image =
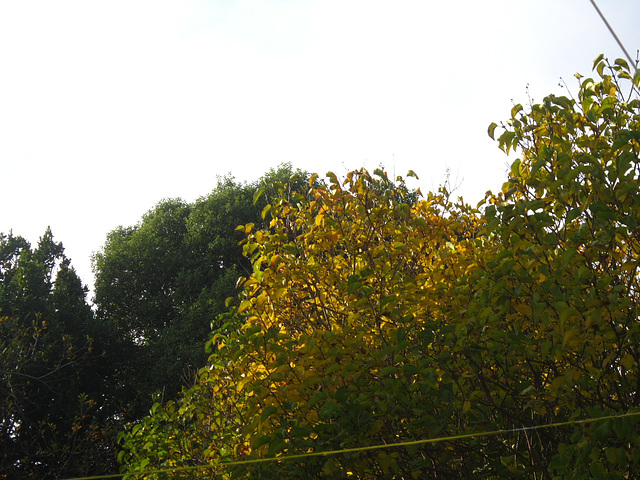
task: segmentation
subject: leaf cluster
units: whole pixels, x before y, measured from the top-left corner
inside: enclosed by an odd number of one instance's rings
[[[406,193],[382,171],[349,173],[342,181],[329,172],[325,182],[312,175],[309,190],[278,196],[262,212],[269,226],[243,225],[244,252],[251,260],[252,272],[241,280],[242,293],[222,320],[228,322],[209,340],[210,362],[200,371],[197,384],[175,402],[156,405],[150,416],[121,436],[126,471],[132,474],[159,467],[211,465],[214,471],[188,470],[189,478],[396,478],[602,478],[619,479],[640,477],[640,427],[635,416],[597,421],[598,417],[635,412],[640,403],[639,256],[640,108],[637,76],[621,59],[611,65],[601,56],[593,64],[599,80],[581,78],[577,99],[552,96],[526,110],[517,104],[497,140],[502,150],[520,152],[500,193],[490,194],[477,209],[451,201],[446,192],[431,193],[419,202],[406,201]],[[450,439],[428,444],[285,460],[287,456],[445,437]],[[224,461],[274,458],[271,462],[224,467]],[[559,423],[563,426],[541,429],[536,426]],[[498,430],[504,433],[484,437],[481,433]],[[570,424],[585,417],[593,422]],[[477,433],[458,440],[449,437]]]

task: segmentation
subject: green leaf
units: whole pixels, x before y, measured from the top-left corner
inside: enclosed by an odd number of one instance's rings
[[[511,116],[515,118],[515,117],[519,112],[523,110],[523,106],[521,104],[517,104],[513,106],[511,110]]]
[[[265,408],[264,409],[260,416],[260,422],[262,423],[278,411],[278,408],[274,406],[269,406]]]
[[[338,411],[338,406],[335,402],[331,401],[327,401],[322,407],[320,411],[320,416],[325,419],[331,419],[336,411]]]
[[[595,70],[597,65],[601,63],[604,58],[604,54],[602,53],[594,60],[592,69]]]
[[[632,370],[635,363],[635,359],[634,358],[631,354],[627,353],[620,359],[620,363],[627,371],[631,371]]]
[[[489,125],[488,129],[488,133],[489,137],[493,140],[495,140],[494,133],[498,125],[494,122],[493,122]]]
[[[408,251],[408,249],[406,245],[402,242],[394,242],[392,246],[393,246],[394,249],[399,250],[406,252]]]
[[[428,227],[427,222],[421,217],[416,217],[415,216],[414,221],[415,224],[423,229],[427,229]]]
[[[397,372],[397,367],[393,366],[388,366],[384,368],[379,372],[379,376],[383,378],[386,377],[393,375]]]
[[[595,435],[596,439],[600,442],[605,442],[611,433],[613,427],[611,419],[602,420],[597,422],[595,430]]]
[[[272,438],[270,435],[264,435],[258,438],[258,439],[252,447],[256,449],[262,446],[271,442]]]
[[[273,456],[287,449],[287,443],[283,440],[279,438],[275,438],[270,441],[269,445],[268,456]]]
[[[565,222],[568,224],[581,215],[582,212],[580,208],[576,207],[572,209],[566,214]]]
[[[353,293],[361,287],[360,279],[360,275],[356,274],[355,274],[348,276],[348,293],[351,294]]]
[[[264,188],[258,188],[260,189],[256,190],[253,196],[253,202],[254,206],[258,201],[265,192],[266,189]]]
[[[592,462],[589,467],[590,472],[591,472],[595,479],[596,478],[605,478],[606,472],[606,471],[602,463],[595,461],[597,462]]]
[[[621,58],[619,58],[615,60],[614,64],[620,66],[626,70],[626,71],[630,71],[630,69],[628,64],[626,60]]]
[[[339,185],[339,182],[336,175],[331,171],[330,171],[326,173],[326,175],[329,179],[331,184],[336,185],[336,186]]]
[[[516,135],[514,131],[505,131],[498,139],[500,147],[507,153],[512,149],[514,149],[516,145],[515,139]]]

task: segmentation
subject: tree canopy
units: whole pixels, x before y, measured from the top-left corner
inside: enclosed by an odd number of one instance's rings
[[[594,61],[594,79],[579,76],[576,97],[549,95],[540,104],[514,105],[509,121],[488,128],[501,149],[515,157],[500,193],[490,193],[474,208],[442,188],[424,195],[381,169],[352,171],[341,178],[330,172],[323,178],[281,165],[250,185],[223,177],[211,194],[191,203],[176,199],[161,200],[138,224],[113,230],[93,260],[96,275],[95,310],[86,302],[87,290],[48,228],[35,248],[20,236],[0,234],[0,478],[57,478],[115,473],[117,460],[126,478],[315,478],[400,479],[439,478],[623,479],[640,477],[640,285],[640,74],[622,59],[610,64],[602,55]]]
[[[640,132],[639,75],[620,59],[612,65],[600,56],[593,65],[599,79],[580,77],[577,98],[549,96],[540,104],[514,107],[508,123],[489,127],[503,150],[519,152],[501,192],[489,195],[477,209],[455,200],[444,189],[415,203],[404,200],[406,193],[382,172],[354,171],[341,181],[330,172],[326,182],[312,176],[309,190],[274,199],[265,213],[271,222],[264,228],[251,223],[244,225],[244,253],[251,259],[252,271],[241,281],[242,292],[209,342],[210,357],[193,387],[184,391],[178,400],[154,405],[150,415],[121,435],[124,449],[119,456],[129,473],[171,468],[170,477],[209,478],[507,478],[634,478],[640,475],[640,438],[637,418],[640,349],[638,319]],[[147,473],[144,478],[165,478],[169,473]],[[381,450],[367,447],[414,442]],[[251,463],[268,457],[282,460]],[[225,467],[228,461],[247,461]]]
[[[48,228],[34,250],[23,237],[0,234],[0,478],[57,478],[108,473],[117,467],[115,436],[117,425],[113,417],[115,410],[108,393],[111,370],[106,351],[109,331],[94,322],[92,312],[85,298],[87,291],[65,256],[62,244],[54,241],[52,233]]]
[[[191,204],[179,199],[164,199],[148,212],[137,225],[117,228],[110,232],[103,248],[92,257],[96,276],[95,299],[98,319],[115,326],[122,341],[122,361],[119,370],[119,396],[129,402],[129,414],[132,419],[145,414],[153,402],[153,395],[161,391],[167,399],[175,397],[183,385],[191,385],[197,370],[205,364],[207,356],[204,347],[211,331],[219,326],[216,318],[226,310],[225,299],[235,294],[237,278],[251,270],[251,263],[242,253],[242,247],[238,245],[244,236],[235,229],[241,224],[262,222],[261,212],[266,203],[264,199],[276,195],[293,176],[297,186],[306,183],[307,173],[293,170],[290,165],[281,165],[253,183],[238,183],[231,177],[219,178],[216,189]],[[254,204],[253,199],[257,190],[265,197]]]
[[[252,266],[242,254],[242,233],[234,230],[238,224],[261,221],[266,199],[285,192],[284,187],[306,183],[306,174],[285,165],[268,172],[255,184],[238,184],[231,178],[221,179],[213,193],[190,204],[174,198],[162,201],[133,226],[117,228],[108,235],[105,246],[93,257],[97,274],[95,312],[86,301],[87,288],[77,276],[61,245],[48,229],[34,249],[24,237],[0,234],[0,478],[60,478],[112,473],[116,470],[116,433],[125,421],[138,421],[153,403],[153,395],[161,391],[165,399],[174,397],[183,385],[193,385],[193,375],[206,361],[205,345],[228,296],[234,295],[237,277]],[[263,197],[253,202],[256,189]]]

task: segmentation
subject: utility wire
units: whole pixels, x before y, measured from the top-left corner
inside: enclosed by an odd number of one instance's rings
[[[599,8],[594,0],[590,0],[591,3],[596,10],[599,15],[616,41],[626,56],[628,60],[630,65],[636,66],[637,71],[637,66],[636,62],[634,62],[622,43],[609,23]]]
[[[209,469],[270,462],[280,462],[322,456],[326,456],[399,447],[404,447],[443,442],[449,442],[473,438],[492,436],[530,431],[541,429],[593,423],[608,420],[640,416],[640,412],[628,412],[626,413],[586,419],[576,420],[509,429],[470,433],[444,437],[377,445],[336,450],[300,454],[276,457],[271,457],[219,463],[215,464],[171,468],[125,473],[73,478],[65,480],[100,480],[130,476],[134,478],[153,474],[186,472]]]

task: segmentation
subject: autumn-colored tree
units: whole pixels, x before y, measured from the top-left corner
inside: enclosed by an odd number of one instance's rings
[[[349,173],[343,186],[335,175],[306,194],[273,203],[269,230],[254,230],[251,224],[244,226],[247,237],[245,252],[253,258],[254,273],[243,282],[244,294],[230,318],[229,333],[218,333],[211,341],[210,365],[201,371],[199,385],[186,392],[182,403],[156,408],[156,417],[139,425],[125,441],[130,455],[140,461],[136,466],[183,465],[219,460],[223,457],[277,455],[355,447],[454,432],[454,415],[443,402],[452,395],[451,385],[441,385],[438,358],[427,355],[434,330],[441,322],[438,303],[448,298],[456,278],[465,274],[475,248],[473,238],[478,230],[477,218],[464,206],[450,204],[444,192],[411,206],[403,201],[403,189],[389,180],[384,172],[378,171],[374,177],[363,171]],[[400,449],[341,457],[330,457],[283,465],[282,475],[337,476],[349,471],[361,477],[434,472],[444,458],[460,463],[459,468],[471,472],[473,467],[441,445],[415,450]],[[161,438],[163,446],[153,460],[138,439]],[[170,419],[185,426],[181,435],[172,434]],[[251,476],[274,470],[272,465],[250,470]],[[433,423],[423,417],[428,410]]]
[[[444,190],[415,203],[403,201],[403,190],[381,172],[353,171],[341,182],[332,174],[305,193],[277,199],[263,212],[272,219],[266,230],[245,224],[245,251],[252,259],[253,273],[242,281],[243,291],[219,332],[211,338],[209,364],[200,371],[198,383],[175,402],[154,406],[152,414],[123,434],[121,458],[130,474],[156,469],[183,468],[145,477],[236,478],[535,478],[636,478],[640,476],[640,430],[635,413],[640,401],[639,255],[640,181],[640,78],[621,59],[610,65],[600,56],[593,66],[600,80],[580,78],[577,99],[549,96],[540,105],[516,106],[498,139],[502,149],[519,153],[501,193],[489,195],[479,210],[451,201]],[[424,442],[378,450],[365,447],[412,441]],[[224,462],[269,459],[273,461],[225,466]],[[322,452],[361,448],[337,454],[317,455]]]

